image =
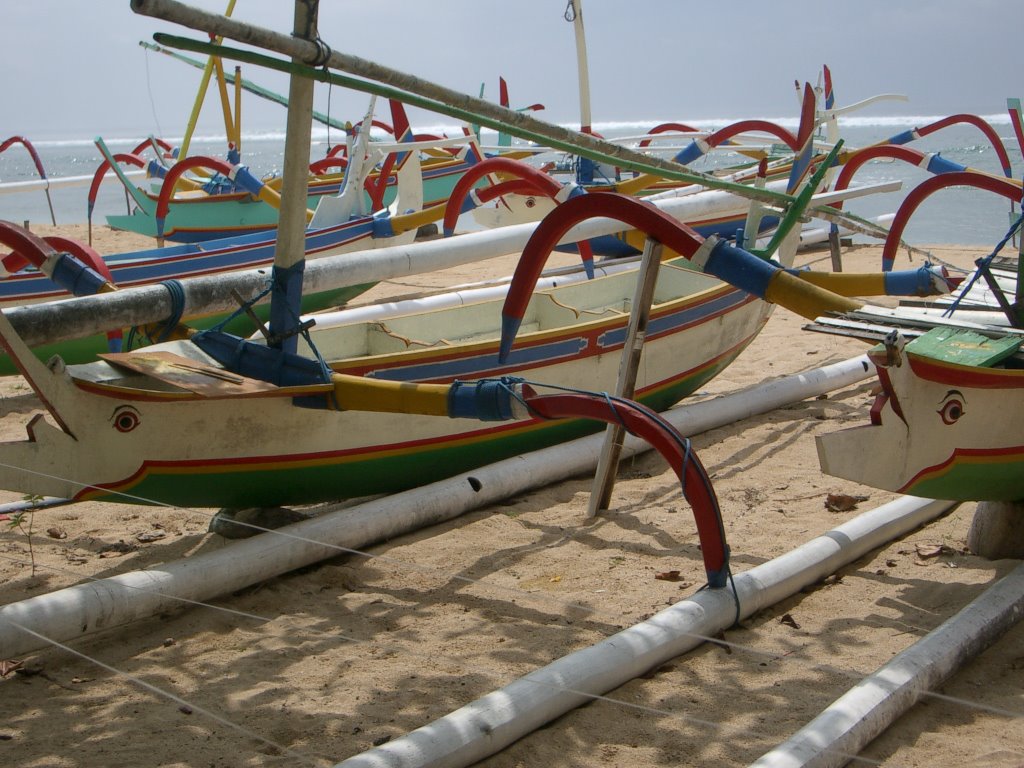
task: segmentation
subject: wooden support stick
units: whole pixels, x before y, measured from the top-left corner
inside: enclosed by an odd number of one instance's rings
[[[840,235],[837,227],[831,225],[828,237],[828,241],[830,249],[831,257],[832,270],[837,273],[842,272],[842,268]]]
[[[632,399],[650,315],[663,247],[659,242],[649,238],[645,242],[636,289],[616,385],[616,396]],[[586,517],[593,518],[599,510],[608,509],[624,438],[623,426],[608,424],[606,430]]]

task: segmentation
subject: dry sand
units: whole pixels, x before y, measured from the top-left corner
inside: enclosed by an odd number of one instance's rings
[[[152,694],[120,676],[63,650],[42,650],[0,681],[0,764],[8,766],[250,766],[303,764],[279,746],[307,755],[311,764],[326,766],[416,728],[566,653],[598,641],[694,592],[704,582],[693,517],[671,472],[657,455],[647,454],[621,467],[611,510],[590,523],[583,520],[591,481],[581,476],[370,549],[376,559],[347,555],[241,591],[207,607],[194,607],[70,643],[77,651],[186,700],[190,706]],[[743,622],[724,636],[731,646],[705,645],[565,716],[480,764],[493,767],[582,766],[744,766],[798,729],[856,681],[929,632],[1018,562],[991,562],[968,553],[965,540],[974,505],[969,504],[841,570],[837,575]],[[714,480],[737,573],[767,561],[894,496],[821,475],[813,436],[866,421],[872,396],[866,383],[693,437],[694,445]],[[77,583],[231,545],[206,531],[212,509],[176,509],[86,503],[34,513],[34,577],[26,535],[4,524],[0,536],[0,602],[7,603]],[[931,698],[918,705],[861,753],[868,762],[890,766],[1024,766],[1024,626],[1019,626],[941,688],[951,700]],[[720,393],[851,357],[865,350],[861,342],[802,331],[803,320],[778,309],[759,338],[706,391]],[[0,439],[21,436],[28,413],[38,406],[22,381],[4,380]],[[372,297],[454,283],[510,268],[503,262],[381,285]],[[845,255],[846,270],[877,270],[878,249],[858,246]],[[838,513],[825,508],[827,493],[867,496],[857,510]],[[97,232],[100,250],[130,249],[132,238]],[[932,249],[941,259],[967,266],[974,256],[964,248]],[[206,709],[270,744],[202,714]],[[655,573],[680,570],[680,582],[657,580]],[[156,543],[139,543],[138,534],[165,533]],[[67,538],[49,538],[47,529],[60,529]],[[123,555],[105,548],[126,543]]]

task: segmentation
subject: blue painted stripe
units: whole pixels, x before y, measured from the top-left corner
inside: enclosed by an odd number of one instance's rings
[[[647,331],[647,338],[651,339],[681,330],[686,327],[699,324],[713,316],[728,311],[744,304],[749,297],[741,291],[731,291],[721,296],[695,306],[684,307],[677,311],[651,318]],[[603,349],[621,347],[625,342],[627,327],[619,327],[599,335],[598,343]]]
[[[887,143],[900,145],[908,143],[918,138],[918,136],[915,129],[911,129],[895,135],[889,138]]]
[[[478,377],[491,374],[494,370],[508,366],[517,367],[556,362],[577,357],[587,346],[587,340],[581,336],[514,349],[504,363],[499,363],[497,355],[492,351],[482,354],[384,369],[368,372],[366,376],[379,379],[395,381],[424,381],[471,376]]]
[[[699,158],[703,155],[703,151],[696,141],[691,140],[691,143],[677,154],[673,159],[676,162],[685,165]]]
[[[930,159],[926,167],[929,172],[938,175],[945,173],[956,172],[962,172],[968,170],[965,166],[944,158],[939,154],[934,154]]]

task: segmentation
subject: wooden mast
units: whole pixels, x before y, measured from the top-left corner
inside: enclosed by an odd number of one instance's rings
[[[569,0],[569,5],[566,10],[566,19],[572,21],[574,26],[577,58],[579,96],[580,103],[580,129],[582,133],[592,134],[592,125],[589,80],[589,72],[582,7],[582,0]]]
[[[274,260],[273,289],[270,316],[271,345],[293,353],[297,347],[297,337],[292,331],[298,324],[305,258],[306,211],[314,82],[293,74],[290,78],[284,164],[282,178],[282,198]],[[296,39],[315,41],[319,38],[317,31],[318,0],[295,0],[293,35]]]

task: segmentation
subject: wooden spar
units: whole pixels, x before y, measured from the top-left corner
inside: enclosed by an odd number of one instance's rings
[[[637,374],[645,340],[663,247],[651,237],[645,243],[632,307],[616,385],[616,396],[633,399]],[[610,424],[606,428],[586,516],[590,518],[609,506],[625,433],[623,426]]]
[[[508,133],[524,140],[546,143],[551,147],[628,169],[733,192],[740,196],[782,205],[792,203],[792,197],[781,193],[754,189],[738,183],[723,181],[709,174],[680,169],[679,164],[543,121],[528,114],[497,105],[357,57],[332,51],[325,65],[375,82],[336,76],[316,68],[291,65],[286,70],[302,72],[304,76],[399,100],[408,104]],[[324,50],[313,43],[204,11],[173,0],[132,0],[132,9],[136,12],[276,52],[300,61],[315,62]],[[249,51],[219,48],[224,57],[280,69],[281,62]],[[209,52],[208,44],[158,33],[155,38],[159,43],[194,51]],[[388,83],[395,87],[381,86],[374,83]]]
[[[288,352],[295,352],[298,338],[290,332],[298,322],[302,292],[303,270],[305,258],[306,206],[308,191],[313,95],[314,81],[293,75],[290,79],[284,164],[282,182],[282,203],[279,215],[277,240],[274,258],[274,286],[270,314],[270,329],[272,336],[281,339],[272,343]],[[318,4],[296,0],[293,37],[309,41],[318,38],[317,27]]]
[[[222,60],[217,56],[214,66],[225,129],[225,133],[229,146],[233,146],[237,147],[238,126],[236,126],[233,117]]]
[[[183,159],[187,156],[191,141],[206,94],[216,59],[215,55],[211,54],[204,68],[196,98],[179,151],[179,158]],[[234,11],[235,0],[229,0],[224,16],[229,18]],[[214,43],[219,45],[220,39],[215,39]]]
[[[580,129],[582,133],[592,133],[592,122],[590,98],[589,74],[582,6],[582,0],[571,0],[566,10],[567,20],[570,13],[572,14],[571,20],[574,26],[577,60],[580,107]]]

